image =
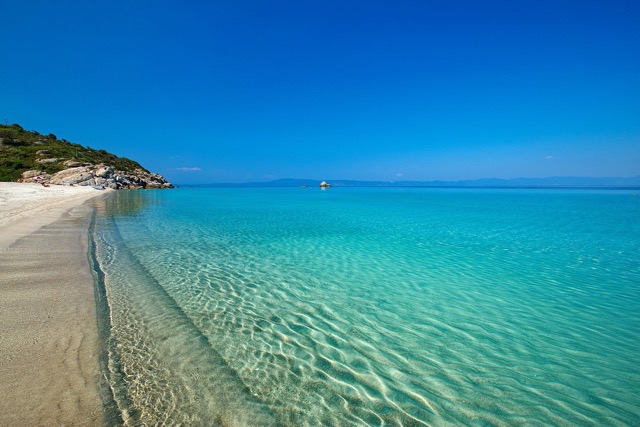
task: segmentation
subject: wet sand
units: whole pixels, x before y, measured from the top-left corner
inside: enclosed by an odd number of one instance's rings
[[[104,196],[108,193],[86,188],[52,186],[47,188],[33,184],[0,183],[0,426],[103,426],[102,407],[99,384],[98,338],[93,280],[87,257],[87,232],[90,209],[85,203],[88,199]]]

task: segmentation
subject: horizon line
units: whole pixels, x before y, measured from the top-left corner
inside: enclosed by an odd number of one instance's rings
[[[458,180],[401,180],[393,181],[344,179],[324,180],[335,187],[415,187],[438,188],[556,188],[628,188],[632,189],[640,188],[640,175],[629,177],[591,177],[569,176],[556,176],[540,178],[485,178]],[[267,181],[184,183],[178,184],[186,186],[250,187],[279,187],[318,186],[323,180],[305,178],[283,178]]]

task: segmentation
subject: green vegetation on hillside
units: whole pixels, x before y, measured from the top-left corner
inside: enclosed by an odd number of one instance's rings
[[[64,162],[70,160],[86,163],[97,164],[102,163],[112,166],[116,169],[128,172],[138,169],[149,172],[138,163],[130,159],[118,157],[102,149],[98,150],[69,142],[64,139],[58,140],[55,134],[43,135],[35,131],[27,131],[17,124],[11,125],[0,125],[0,181],[14,181],[20,178],[22,172],[29,170],[41,170],[47,173],[52,174],[65,169]],[[37,159],[59,159],[48,163],[38,163]]]

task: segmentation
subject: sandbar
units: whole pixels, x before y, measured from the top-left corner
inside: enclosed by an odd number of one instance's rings
[[[0,425],[5,426],[98,426],[103,425],[97,321],[93,279],[88,260],[88,225],[91,209],[85,202],[96,197],[103,197],[113,190],[100,191],[89,187],[42,186],[28,183],[0,183]]]

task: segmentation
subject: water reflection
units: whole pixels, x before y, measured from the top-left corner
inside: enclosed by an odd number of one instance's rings
[[[153,205],[157,205],[162,203],[162,199],[157,192],[163,190],[129,190],[131,191],[122,190],[114,193],[104,198],[100,198],[96,200],[94,206],[97,210],[97,214],[101,216],[107,215],[115,217],[136,217],[141,216],[145,209]]]

